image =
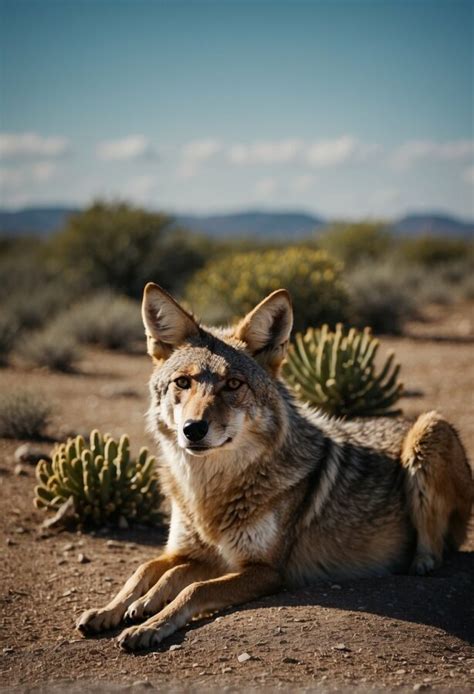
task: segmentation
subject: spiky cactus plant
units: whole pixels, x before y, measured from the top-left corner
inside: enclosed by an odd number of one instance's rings
[[[372,336],[371,328],[366,328],[361,332],[352,327],[347,333],[342,324],[338,324],[333,333],[326,324],[319,329],[309,328],[305,334],[297,333],[294,342],[290,347],[284,367],[284,375],[299,397],[333,415],[351,417],[399,414],[400,410],[391,409],[401,395],[402,385],[398,380],[400,365],[394,363],[394,354],[389,352],[380,371],[377,371],[374,361],[380,342]]]
[[[102,435],[97,429],[90,433],[90,441],[85,441],[81,435],[55,446],[52,453],[52,460],[42,460],[37,463],[36,474],[39,483],[36,487],[34,503],[37,508],[57,510],[72,496],[75,512],[81,524],[88,525],[118,524],[124,520],[152,524],[159,520],[160,493],[154,458],[149,456],[146,448],[142,448],[137,459],[131,457],[128,436],[123,435],[117,443],[110,434]]]

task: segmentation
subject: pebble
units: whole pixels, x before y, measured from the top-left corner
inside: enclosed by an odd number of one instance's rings
[[[18,544],[13,540],[11,538],[7,537],[6,540],[6,545],[9,546],[14,546]]]
[[[14,470],[14,474],[17,476],[27,476],[28,472],[26,468],[20,463],[19,463],[15,465]]]
[[[26,531],[24,527],[20,526],[14,529],[17,534],[24,534]]]
[[[40,459],[51,460],[50,456],[40,449],[30,444],[23,444],[16,449],[14,454],[14,458],[17,462],[22,463],[27,463],[32,465],[36,465]]]
[[[332,647],[336,650],[341,651],[350,651],[351,649],[347,647],[344,643],[339,643]]]
[[[78,562],[82,564],[90,563],[91,561],[92,560],[85,555],[86,554],[80,553],[79,553],[77,557]]]
[[[3,653],[6,654],[14,652],[14,648],[12,647],[6,647],[4,648],[3,649]]]
[[[237,656],[237,661],[238,659],[239,663],[244,663],[251,659],[252,657],[251,655],[245,652]]]
[[[334,590],[342,590],[342,586],[338,584],[333,584],[332,586],[331,584],[331,589]]]
[[[225,667],[221,669],[223,674],[232,672],[232,668],[230,667]]]
[[[182,645],[178,644],[174,644],[169,647],[169,651],[175,651],[180,650],[183,648]]]
[[[299,663],[298,659],[292,657],[286,656],[282,659],[283,664],[284,663],[291,664],[297,664]]]
[[[122,548],[122,544],[119,542],[112,540],[107,540],[106,545],[109,548],[114,549],[118,549]]]
[[[395,674],[399,675],[403,675],[406,674],[406,670],[402,668],[397,670],[396,670]]]

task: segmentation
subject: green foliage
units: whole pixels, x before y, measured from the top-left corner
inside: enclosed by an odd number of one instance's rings
[[[120,524],[122,519],[155,525],[160,519],[159,507],[161,499],[154,458],[149,456],[146,448],[142,448],[136,460],[131,456],[128,436],[123,435],[117,443],[109,434],[102,435],[97,429],[90,433],[90,441],[86,442],[82,436],[78,436],[56,446],[52,453],[52,460],[40,460],[36,469],[38,484],[35,489],[35,504],[37,508],[57,510],[72,496],[75,512],[82,525]]]
[[[318,246],[324,249],[334,257],[344,262],[348,268],[362,261],[377,260],[385,256],[392,248],[393,240],[385,225],[379,222],[361,222],[359,223],[338,223],[331,226],[320,235],[317,239]]]
[[[300,333],[296,334],[294,343],[290,345],[288,356],[284,366],[284,376],[293,387],[300,398],[332,415],[353,417],[395,414],[399,412],[389,409],[398,401],[403,387],[397,380],[400,366],[393,363],[394,357],[393,352],[388,355],[380,372],[376,372],[375,359],[379,345],[368,327],[362,332],[352,328],[347,332],[340,323],[332,333],[326,324],[320,329],[309,328],[304,335]]]
[[[439,267],[450,263],[461,262],[470,256],[471,260],[474,258],[474,244],[466,240],[455,238],[449,238],[426,235],[417,238],[400,240],[398,248],[398,255],[406,262],[420,265],[428,267]]]
[[[50,422],[52,414],[52,408],[49,402],[40,394],[22,390],[0,394],[0,437],[18,439],[40,439],[44,437],[46,428]]]
[[[64,230],[52,238],[49,247],[55,271],[65,271],[74,283],[85,283],[88,288],[107,288],[136,297],[140,296],[147,281],[153,280],[170,290],[177,292],[194,270],[202,265],[206,256],[208,243],[197,236],[192,236],[174,226],[171,219],[164,214],[147,212],[123,203],[96,202],[88,209],[71,217]]]
[[[134,344],[139,340],[143,340],[144,331],[139,303],[128,298],[104,291],[85,299],[57,317],[56,324],[63,332],[83,344],[95,344],[107,349],[127,351],[132,349]]]
[[[18,355],[30,366],[36,366],[45,367],[53,371],[70,372],[74,371],[75,366],[80,356],[80,352],[74,339],[65,333],[61,325],[57,323],[38,331],[23,334],[19,343],[17,351]]]
[[[242,315],[249,311],[269,293],[283,286],[291,292],[297,329],[326,321],[333,324],[343,317],[347,299],[341,276],[341,267],[324,252],[302,247],[290,246],[280,250],[273,249],[260,252],[256,251],[224,256],[212,261],[196,274],[187,287],[186,296],[193,309],[204,321],[222,323]]]

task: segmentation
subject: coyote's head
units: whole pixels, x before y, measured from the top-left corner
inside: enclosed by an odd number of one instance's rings
[[[222,329],[203,327],[165,291],[156,284],[150,283],[145,287],[142,311],[147,337],[148,351],[155,363],[155,369],[151,382],[152,401],[149,416],[150,427],[164,436],[167,442],[194,456],[208,456],[217,451],[248,451],[252,457],[263,447],[276,444],[285,433],[286,423],[277,374],[285,356],[292,325],[292,308],[288,292],[283,289],[273,292],[234,327]]]

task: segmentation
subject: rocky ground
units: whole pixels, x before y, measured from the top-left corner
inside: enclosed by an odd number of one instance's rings
[[[138,564],[151,556],[164,539],[164,530],[127,530],[93,534],[39,529],[44,515],[32,507],[34,473],[31,465],[15,470],[14,452],[22,441],[0,440],[0,543],[1,551],[0,690],[5,691],[118,691],[154,688],[160,691],[270,691],[277,690],[320,691],[472,691],[474,684],[474,527],[460,553],[450,557],[442,569],[427,578],[407,576],[336,583],[321,582],[310,589],[287,592],[221,614],[217,618],[198,621],[163,644],[159,650],[132,656],[115,648],[114,634],[85,640],[74,629],[74,621],[83,609],[104,603]],[[148,442],[142,422],[147,400],[146,382],[150,368],[147,358],[90,351],[76,375],[53,375],[43,371],[25,372],[18,369],[0,370],[0,390],[8,391],[23,385],[46,392],[57,407],[52,432],[87,431],[96,426],[115,435],[128,432],[136,448]],[[410,325],[410,337],[382,340],[382,350],[393,347],[402,366],[402,377],[410,396],[401,402],[409,415],[431,408],[440,409],[458,426],[470,456],[474,460],[473,374],[474,332],[471,306],[435,315],[431,323]]]

